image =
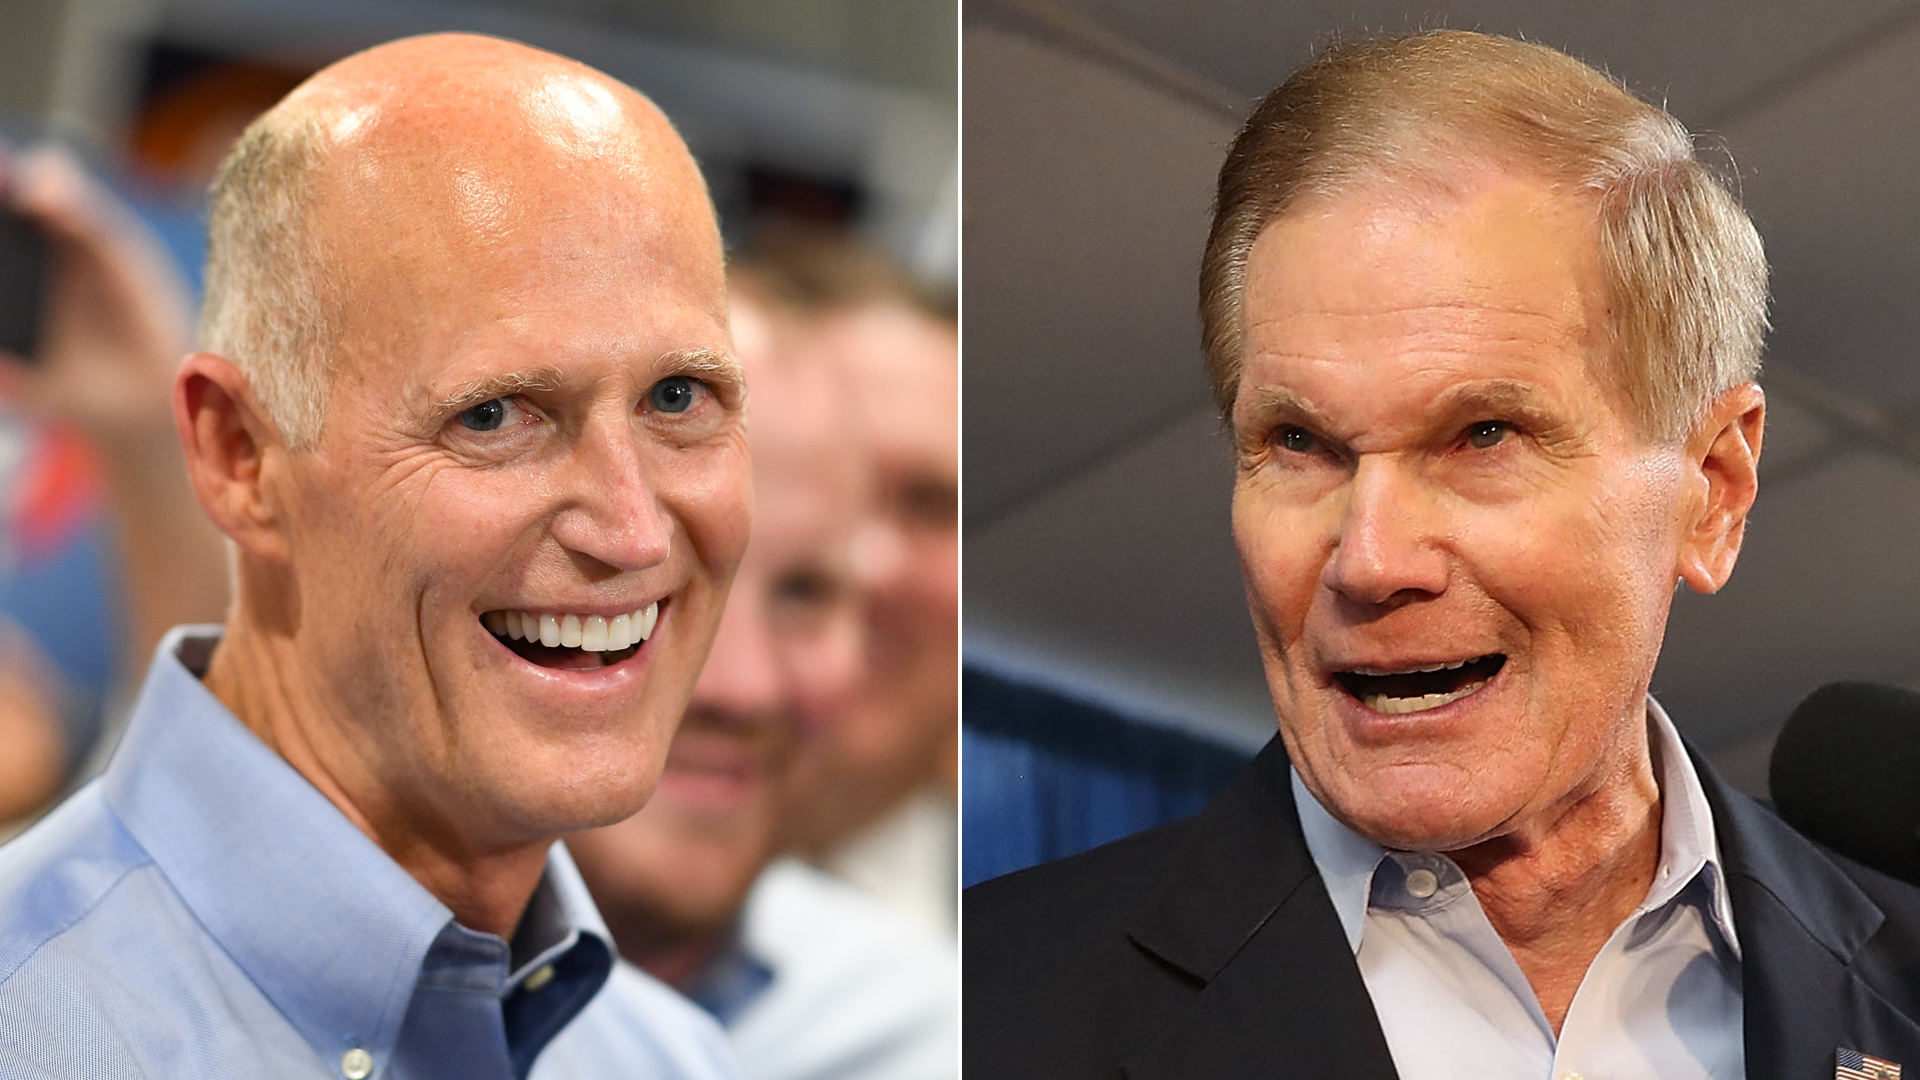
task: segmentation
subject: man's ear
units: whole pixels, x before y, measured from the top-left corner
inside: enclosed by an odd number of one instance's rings
[[[1757,468],[1763,437],[1765,409],[1764,393],[1756,383],[1744,383],[1725,392],[1715,402],[1707,417],[1686,442],[1687,462],[1692,473],[1689,480],[1703,496],[1691,506],[1679,558],[1678,575],[1694,592],[1705,594],[1717,592],[1731,576],[1742,543],[1748,514],[1757,496],[1758,481]]]
[[[270,484],[285,466],[285,448],[277,429],[253,404],[246,375],[226,358],[199,351],[185,358],[175,378],[173,400],[175,424],[184,450],[190,482],[202,507],[220,530],[248,554],[272,564],[286,564],[289,554],[278,499]]]

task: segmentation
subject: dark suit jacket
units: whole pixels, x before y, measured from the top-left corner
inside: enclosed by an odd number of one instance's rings
[[[1227,1080],[1244,1077],[1384,1078],[1396,1075],[1370,999],[1302,834],[1289,786],[1287,758],[1277,738],[1199,814],[1070,858],[985,882],[964,897],[964,1072],[982,1080],[1105,1078]],[[1847,860],[1808,841],[1696,760],[1713,813],[1743,958],[1746,1071],[1750,1080],[1832,1080],[1836,1047],[1847,1047],[1920,1069],[1920,890]]]

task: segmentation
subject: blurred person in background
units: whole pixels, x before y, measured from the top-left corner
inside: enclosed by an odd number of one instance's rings
[[[804,346],[840,370],[864,453],[871,463],[878,495],[857,547],[871,643],[867,672],[855,701],[802,750],[812,793],[795,810],[794,842],[810,859],[950,936],[956,928],[958,656],[958,331],[950,308],[928,298],[897,265],[869,249],[817,236],[795,234],[769,240],[770,249],[784,252],[782,290],[813,315]]]
[[[64,152],[44,148],[15,158],[0,153],[0,185],[7,206],[46,239],[50,256],[35,356],[0,355],[0,497],[6,500],[0,550],[0,828],[25,820],[96,760],[111,701],[174,623],[216,621],[224,610],[227,592],[223,545],[193,499],[172,420],[170,380],[190,345],[190,300],[180,275],[144,223]]]
[[[832,729],[860,686],[866,634],[852,548],[869,493],[867,464],[852,438],[854,402],[841,371],[801,345],[814,330],[806,313],[778,300],[778,268],[749,266],[733,271],[731,309],[736,350],[753,388],[750,431],[756,491],[755,530],[654,799],[638,816],[567,840],[625,959],[681,990],[725,1025],[747,1080],[914,1080],[957,1076],[957,976],[951,944],[845,883],[780,855],[795,816],[818,794],[803,748]],[[618,993],[595,1002],[549,1050],[536,1074],[541,1080],[626,1074],[624,1064],[606,1052],[628,1018]]]

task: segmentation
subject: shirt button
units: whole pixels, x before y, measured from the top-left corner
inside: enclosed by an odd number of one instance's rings
[[[342,1075],[348,1080],[365,1080],[372,1073],[374,1063],[370,1054],[363,1049],[357,1047],[347,1050],[342,1058],[340,1067]]]
[[[552,964],[546,964],[532,972],[523,982],[523,989],[529,992],[538,992],[555,978],[555,971]]]
[[[1404,884],[1407,890],[1414,898],[1423,900],[1432,896],[1438,888],[1438,878],[1434,872],[1423,867],[1414,869],[1407,874]]]

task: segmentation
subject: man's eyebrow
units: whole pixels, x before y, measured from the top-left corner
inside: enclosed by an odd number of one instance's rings
[[[662,354],[656,366],[661,377],[684,376],[697,376],[707,381],[721,397],[724,404],[733,405],[744,395],[746,388],[744,373],[736,357],[729,352],[710,348],[691,348]]]
[[[438,413],[455,412],[497,398],[509,396],[529,390],[551,391],[558,388],[564,377],[559,369],[550,365],[525,370],[488,375],[459,385],[446,396],[434,403],[433,412]]]
[[[1268,419],[1282,417],[1296,418],[1312,422],[1322,419],[1320,411],[1305,397],[1290,387],[1282,385],[1242,387],[1241,396],[1245,405],[1237,405],[1234,411],[1237,416],[1244,410],[1248,419]]]
[[[1507,417],[1545,423],[1553,419],[1555,412],[1538,387],[1525,382],[1503,379],[1469,381],[1454,385],[1435,396],[1430,412],[1453,419],[1467,413],[1486,414],[1485,418],[1497,419]]]

